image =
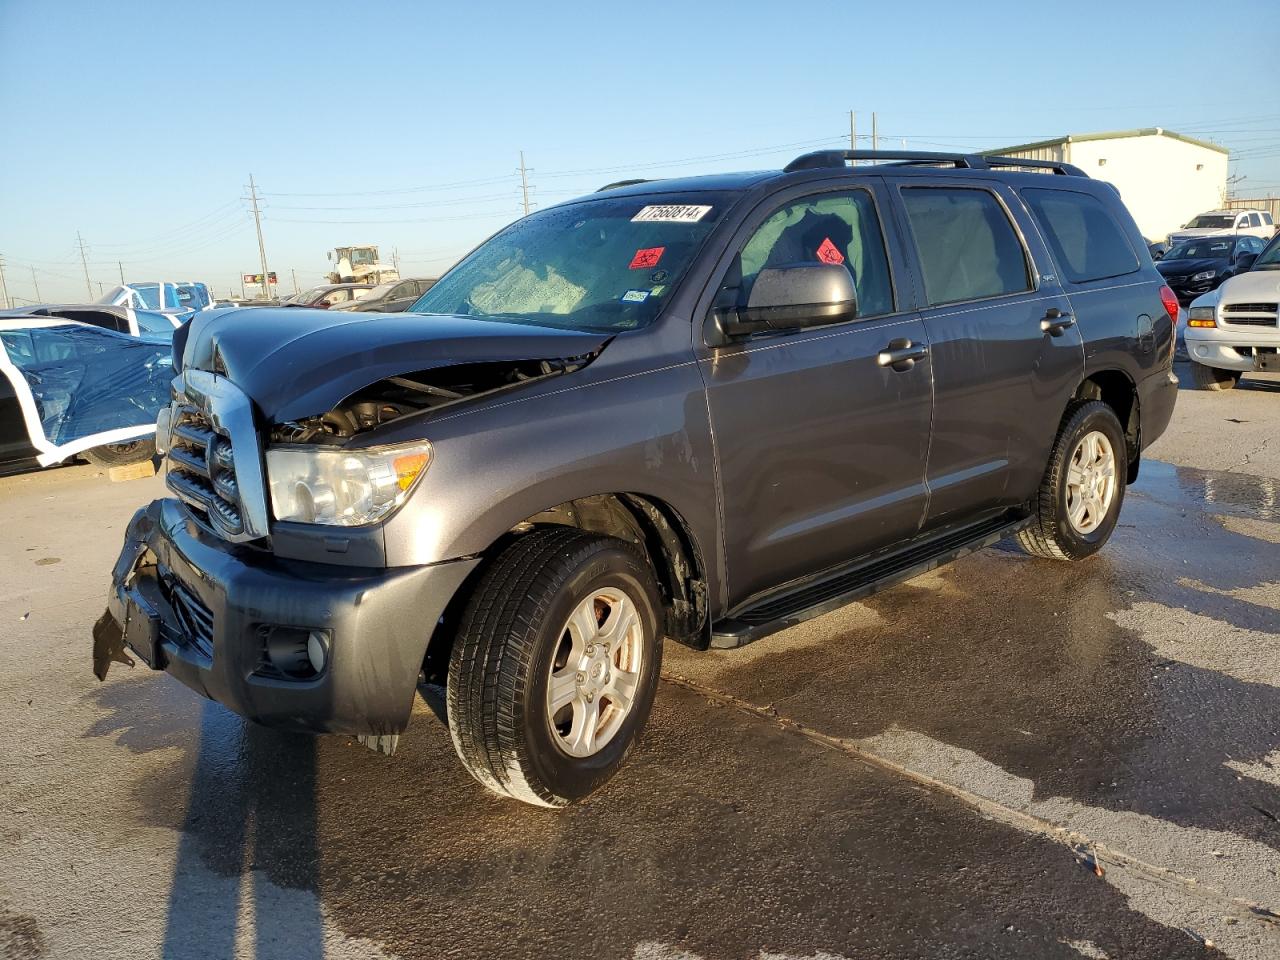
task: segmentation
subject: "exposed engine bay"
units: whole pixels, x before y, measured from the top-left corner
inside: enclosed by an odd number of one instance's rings
[[[272,428],[270,442],[281,444],[341,444],[351,437],[420,413],[509,389],[534,381],[573,372],[587,365],[595,355],[567,359],[488,362],[456,365],[385,378],[358,391],[324,414],[280,423]]]

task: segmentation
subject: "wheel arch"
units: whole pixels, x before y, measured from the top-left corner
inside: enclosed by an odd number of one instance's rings
[[[1125,435],[1128,468],[1127,483],[1131,484],[1137,479],[1141,455],[1141,426],[1140,401],[1136,383],[1128,373],[1118,368],[1107,368],[1090,372],[1080,383],[1072,395],[1072,402],[1083,400],[1097,400],[1110,406],[1117,416]]]
[[[444,676],[460,616],[477,582],[497,556],[514,540],[533,530],[550,526],[567,526],[619,538],[638,547],[654,569],[663,601],[665,636],[695,649],[706,649],[711,642],[706,563],[689,523],[671,504],[659,498],[634,492],[609,492],[575,498],[540,511],[513,525],[481,552],[482,561],[459,587],[427,644],[423,673],[430,682]]]

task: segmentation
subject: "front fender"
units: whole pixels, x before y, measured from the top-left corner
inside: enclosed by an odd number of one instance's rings
[[[478,555],[522,521],[566,501],[606,493],[634,493],[664,501],[682,515],[707,568],[708,585],[719,584],[719,530],[714,459],[702,380],[693,361],[596,381],[582,382],[535,396],[496,402],[427,423],[421,431],[433,443],[433,462],[411,500],[385,527],[387,565],[413,565]]]

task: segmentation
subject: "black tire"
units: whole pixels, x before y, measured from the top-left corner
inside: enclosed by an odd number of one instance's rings
[[[565,527],[532,530],[509,545],[483,574],[463,613],[450,658],[446,698],[449,727],[456,751],[473,778],[496,793],[536,805],[558,808],[589,795],[611,778],[624,761],[648,717],[659,677],[662,644],[659,594],[649,563],[635,547],[621,540]],[[622,589],[633,602],[644,634],[635,697],[616,732],[598,752],[582,758],[564,750],[548,716],[547,688],[569,616],[592,592],[609,588]]]
[[[109,444],[83,451],[80,455],[89,462],[99,466],[108,467],[127,465],[153,459],[156,454],[154,438],[141,438],[117,444]]]
[[[1214,391],[1219,391],[1233,389],[1237,384],[1241,376],[1241,372],[1221,369],[1212,367],[1192,361],[1191,366],[1193,382],[1198,389]]]
[[[1107,541],[1114,530],[1123,502],[1127,477],[1127,446],[1122,428],[1112,408],[1101,401],[1080,401],[1066,410],[1037,498],[1032,503],[1033,515],[1031,524],[1018,533],[1017,540],[1024,551],[1033,556],[1049,559],[1077,561],[1096,553]],[[1067,476],[1070,461],[1082,439],[1093,431],[1102,432],[1110,443],[1116,460],[1114,492],[1103,519],[1088,533],[1080,533],[1069,520]]]

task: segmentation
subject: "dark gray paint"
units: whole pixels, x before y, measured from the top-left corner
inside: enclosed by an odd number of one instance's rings
[[[1144,252],[1139,270],[1127,278],[1065,287],[1015,191],[1024,186],[1078,189],[1098,197],[1120,219],[1137,251],[1141,240],[1111,187],[1085,178],[881,166],[632,186],[611,193],[644,196],[737,186],[741,197],[724,213],[664,311],[650,327],[612,336],[448,317],[345,315],[303,310],[254,310],[250,322],[229,312],[199,318],[186,348],[186,364],[209,368],[216,353],[268,422],[320,412],[382,377],[464,362],[596,355],[593,362],[572,373],[404,419],[351,439],[352,448],[430,439],[434,461],[406,505],[382,525],[354,532],[346,552],[325,541],[348,534],[323,527],[309,535],[294,525],[273,544],[276,555],[322,561],[333,573],[376,557],[380,532],[385,566],[414,568],[482,555],[512,527],[550,507],[590,495],[627,492],[661,501],[682,518],[694,543],[713,620],[757,593],[908,539],[932,525],[959,522],[1000,505],[1022,503],[1034,493],[1064,409],[1085,375],[1102,371],[1123,373],[1139,395],[1143,446],[1164,430],[1172,409],[1172,325],[1159,300],[1160,277]],[[879,209],[896,293],[895,313],[725,342],[711,317],[710,302],[727,264],[755,227],[778,206],[811,193],[856,187],[871,189]],[[1034,264],[1035,290],[995,301],[924,310],[919,275],[895,192],[902,182],[952,184],[960,180],[995,190],[1016,219]],[[1077,325],[1052,338],[1039,324],[1051,307],[1080,318]],[[902,342],[929,349],[910,364],[884,365],[880,354]]]

